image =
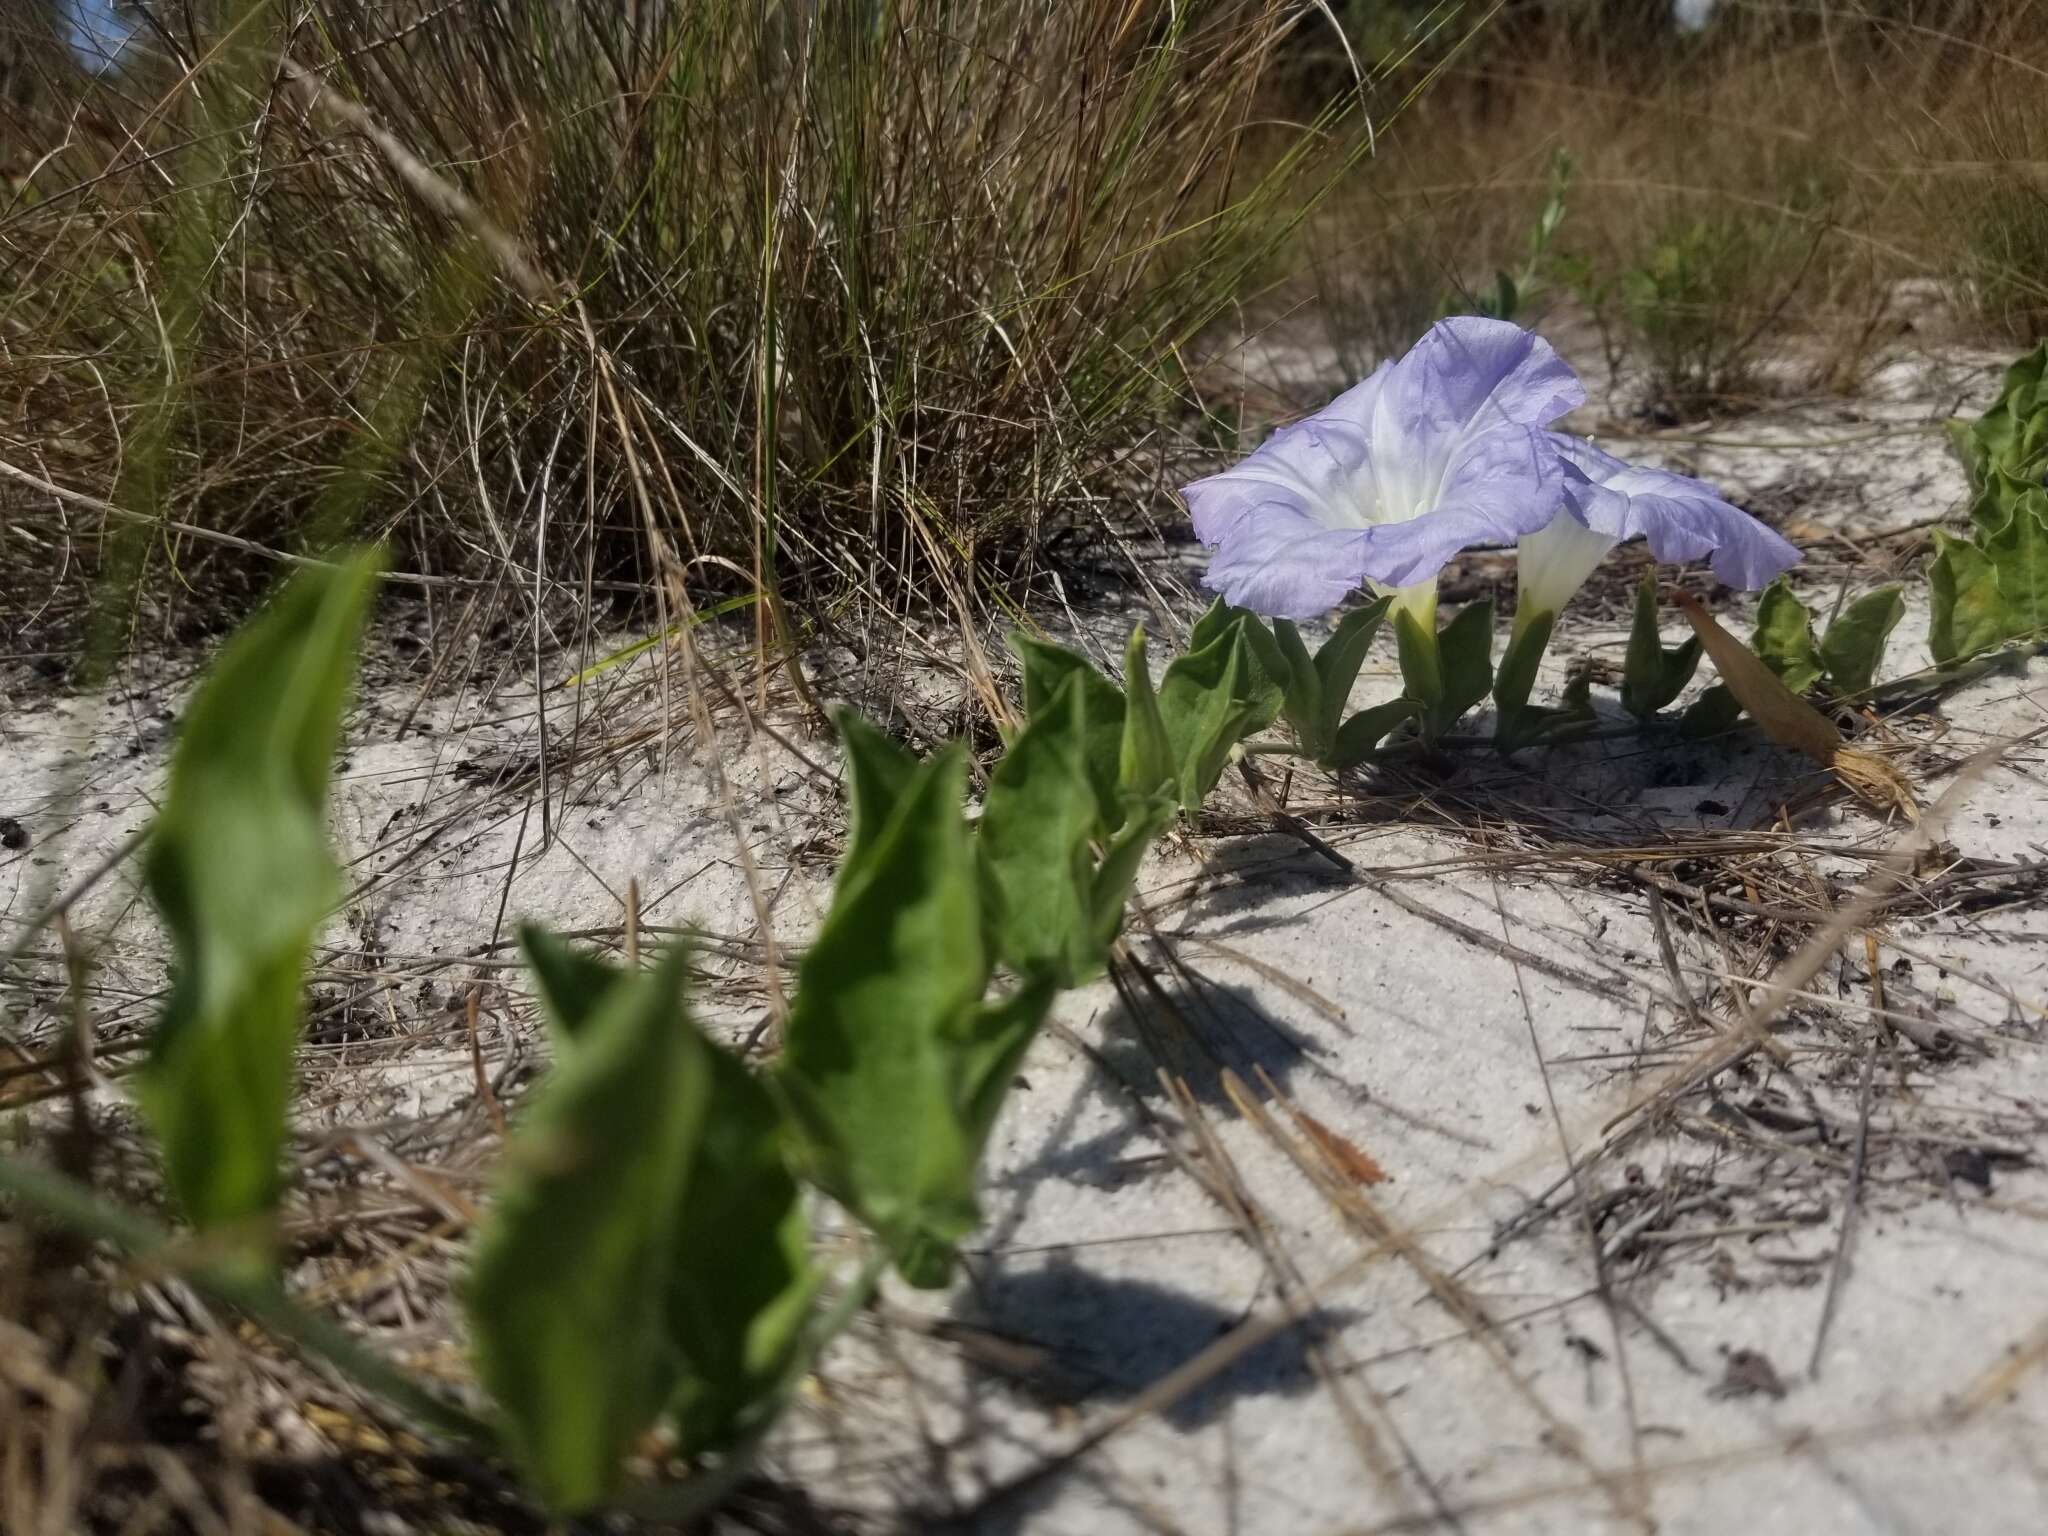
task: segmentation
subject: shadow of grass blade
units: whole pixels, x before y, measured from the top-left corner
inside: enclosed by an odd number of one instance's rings
[[[160,1142],[171,1191],[188,1217],[204,1229],[258,1224],[276,1204],[308,947],[341,893],[325,820],[329,778],[364,617],[377,582],[378,558],[364,553],[338,566],[309,569],[292,580],[268,608],[230,640],[185,714],[164,801],[143,857],[143,879],[174,944],[174,984],[137,1084],[142,1109]]]

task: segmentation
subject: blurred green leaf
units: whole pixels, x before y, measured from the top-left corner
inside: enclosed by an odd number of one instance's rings
[[[706,1043],[710,1088],[703,1130],[675,1231],[665,1301],[670,1336],[686,1367],[668,1405],[675,1416],[680,1451],[689,1456],[727,1448],[762,1426],[781,1407],[819,1282],[809,1255],[810,1229],[800,1190],[785,1161],[785,1127],[779,1108],[760,1082],[732,1055]]]
[[[777,1078],[797,1119],[805,1167],[814,1179],[883,1239],[913,1283],[940,1283],[955,1242],[977,1222],[973,1175],[979,1149],[964,1118],[968,1091],[958,1042],[978,1038],[976,1019],[992,968],[984,943],[976,852],[961,810],[966,758],[957,745],[917,766],[862,854],[843,863],[831,908],[801,965]]]
[[[341,894],[326,825],[326,793],[361,628],[378,576],[378,559],[365,553],[336,566],[305,569],[227,643],[185,713],[161,810],[149,835],[142,876],[174,944],[172,988],[136,1086],[141,1109],[161,1144],[168,1183],[184,1213],[201,1228],[252,1227],[271,1212],[277,1200],[308,947]]]
[[[1637,589],[1621,687],[1623,707],[1638,719],[1646,721],[1675,700],[1694,676],[1702,652],[1698,637],[1690,634],[1679,647],[1665,647],[1660,633],[1656,575],[1653,569],[1644,573]]]
[[[521,948],[528,967],[533,974],[544,1017],[559,1048],[570,1048],[583,1033],[587,1022],[606,993],[615,985],[624,985],[629,979],[626,972],[588,951],[574,947],[538,925],[527,924],[518,930]]]
[[[1366,758],[1395,727],[1417,715],[1421,706],[1413,699],[1402,697],[1357,712],[1338,730],[1330,762],[1331,768],[1342,771],[1355,767]]]
[[[1929,648],[1937,663],[1945,666],[1999,645],[2006,637],[2005,615],[1991,561],[1973,542],[1935,531],[1936,555],[1929,568],[1930,597]]]
[[[1095,791],[1101,824],[1107,828],[1121,823],[1121,777],[1124,731],[1124,694],[1091,663],[1074,651],[1013,631],[1009,642],[1022,663],[1027,721],[1048,707],[1061,686],[1069,677],[1080,677],[1089,728],[1084,750],[1090,782]]]
[[[683,1378],[684,1361],[666,1320],[684,1202],[711,1095],[708,1047],[680,1015],[684,956],[676,949],[653,970],[623,977],[595,994],[553,999],[549,1005],[571,1041],[523,1112],[506,1154],[499,1191],[479,1237],[466,1293],[479,1378],[503,1414],[509,1446],[542,1497],[558,1510],[587,1509],[617,1486],[622,1459],[668,1403]]]
[[[1742,706],[1725,684],[1716,683],[1705,689],[1680,716],[1679,728],[1682,738],[1696,740],[1721,735],[1734,728],[1742,717]]]
[[[1144,800],[1172,790],[1176,777],[1176,764],[1147,663],[1145,634],[1142,625],[1135,627],[1127,644],[1124,669],[1125,685],[1124,731],[1120,754],[1119,787],[1127,803],[1134,796]]]
[[[848,768],[849,829],[841,870],[858,866],[865,860],[920,766],[918,758],[851,709],[842,709],[834,716]]]
[[[731,1055],[701,1038],[701,1065],[710,1083],[701,1125],[681,1190],[663,1290],[668,1339],[680,1361],[667,1405],[676,1417],[679,1449],[688,1456],[725,1447],[746,1435],[775,1409],[817,1286],[808,1251],[809,1228],[796,1183],[783,1158],[783,1118],[767,1090]],[[574,1050],[614,996],[638,986],[643,978],[566,944],[542,928],[529,924],[519,932],[522,949],[538,986],[544,1014],[565,1050]],[[663,1028],[695,1035],[677,992]]]
[[[1788,580],[1781,575],[1766,588],[1760,600],[1753,642],[1754,651],[1793,693],[1804,693],[1819,681],[1825,670],[1813,637],[1811,615],[1793,592]]]
[[[1890,633],[1905,615],[1902,586],[1893,584],[1868,593],[1848,605],[1829,625],[1818,646],[1832,689],[1840,695],[1860,694],[1870,687]]]
[[[987,928],[996,957],[1023,976],[1048,976],[1063,986],[1074,986],[1093,974],[1099,963],[1093,897],[1094,858],[1090,847],[1098,826],[1097,804],[1087,774],[1088,696],[1078,674],[1070,676],[1009,746],[991,775],[977,834]]]

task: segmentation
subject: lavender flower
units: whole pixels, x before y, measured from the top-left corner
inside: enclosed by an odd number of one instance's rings
[[[1266,615],[1295,619],[1319,616],[1363,585],[1392,593],[1433,628],[1435,578],[1448,559],[1473,544],[1502,543],[1538,532],[1553,520],[1564,493],[1565,465],[1544,428],[1585,400],[1577,377],[1545,341],[1508,322],[1463,316],[1438,323],[1399,361],[1388,363],[1316,414],[1277,432],[1239,465],[1184,488],[1198,536],[1216,551],[1205,581],[1232,603]]]
[[[1565,469],[1562,504],[1544,528],[1520,537],[1518,549],[1517,633],[1540,614],[1556,615],[1616,544],[1641,535],[1657,559],[1674,564],[1709,557],[1716,577],[1730,587],[1761,589],[1801,557],[1797,548],[1698,480],[1666,471],[1632,466],[1575,437],[1553,431],[1546,436]]]

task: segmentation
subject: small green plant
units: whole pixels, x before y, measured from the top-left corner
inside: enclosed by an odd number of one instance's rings
[[[1951,422],[1951,438],[1970,478],[1972,531],[1967,539],[1936,533],[1936,556],[1929,570],[1933,608],[1928,641],[1937,662],[1946,665],[2015,640],[2048,632],[2048,466],[2048,342],[2043,343],[2008,369],[1999,398],[1975,423]]]
[[[1132,636],[1121,688],[1072,651],[1021,636],[1027,719],[994,768],[977,820],[967,815],[964,747],[919,760],[851,713],[839,720],[851,787],[851,832],[830,909],[800,968],[780,1062],[758,1075],[696,1028],[685,1005],[686,946],[624,969],[527,926],[520,943],[556,1049],[553,1068],[515,1118],[461,1296],[489,1416],[476,1420],[289,1299],[279,1281],[273,1236],[307,953],[339,890],[325,829],[325,790],[376,562],[360,557],[304,572],[230,642],[188,709],[165,803],[147,841],[146,881],[176,945],[175,981],[139,1091],[180,1212],[203,1239],[183,1277],[318,1352],[423,1423],[513,1459],[541,1500],[566,1513],[627,1501],[675,1518],[700,1509],[740,1472],[809,1363],[868,1296],[885,1263],[918,1287],[948,1283],[959,1240],[977,1225],[976,1170],[1017,1068],[1058,994],[1107,965],[1143,855],[1178,808],[1199,806],[1246,735],[1268,726],[1284,706],[1279,645],[1255,620],[1218,604],[1154,690],[1141,631]],[[97,1237],[168,1256],[173,1241],[61,1175],[0,1158],[0,1186]],[[858,1276],[835,1283],[812,1262],[807,1184],[839,1201],[879,1244]],[[709,1471],[679,1489],[629,1485],[624,1469],[648,1432],[665,1421],[679,1453]],[[1370,621],[1350,630],[1326,666],[1355,673]]]
[[[1575,164],[1569,151],[1561,147],[1552,153],[1547,199],[1530,229],[1528,253],[1518,276],[1512,276],[1504,269],[1497,271],[1492,285],[1474,295],[1469,304],[1447,302],[1444,313],[1468,312],[1506,321],[1519,321],[1532,306],[1544,287],[1552,243],[1566,212],[1566,200]]]

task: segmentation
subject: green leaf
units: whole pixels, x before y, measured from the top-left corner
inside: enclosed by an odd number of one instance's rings
[[[1725,685],[1717,683],[1705,689],[1680,717],[1679,728],[1681,736],[1686,739],[1697,740],[1721,735],[1734,728],[1741,719],[1742,707],[1733,694]]]
[[[868,855],[918,769],[920,760],[852,709],[841,708],[835,717],[848,767],[850,812],[847,845],[842,860],[842,871],[858,867]]]
[[[1702,652],[1698,636],[1688,636],[1677,648],[1663,646],[1660,630],[1655,571],[1645,571],[1637,590],[1621,688],[1623,707],[1645,722],[1676,699],[1694,676]]]
[[[1245,610],[1236,609],[1218,596],[1190,629],[1186,650],[1190,653],[1202,650],[1217,639],[1229,633],[1240,621]]]
[[[567,1047],[582,1036],[587,1021],[612,986],[626,981],[626,973],[589,952],[572,946],[538,925],[526,924],[519,928],[519,941],[528,966],[533,975],[544,1016],[559,1045]]]
[[[1280,707],[1283,692],[1257,660],[1241,614],[1225,625],[1211,628],[1204,645],[1177,658],[1166,671],[1157,699],[1175,764],[1182,807],[1193,812],[1214,787],[1238,742],[1271,722]]]
[[[1124,694],[1097,669],[1078,653],[1014,631],[1009,642],[1022,663],[1027,720],[1049,707],[1063,682],[1078,675],[1086,704],[1088,731],[1085,754],[1090,781],[1096,792],[1101,827],[1110,829],[1121,822],[1120,782],[1124,731]]]
[[[1333,750],[1351,693],[1375,635],[1391,603],[1391,598],[1381,597],[1344,615],[1315,655],[1314,664],[1317,675],[1321,714],[1317,728],[1322,753]]]
[[[1092,974],[1100,962],[1094,935],[1092,840],[1097,827],[1097,808],[1087,772],[1087,695],[1078,674],[1071,675],[1010,745],[991,776],[977,835],[987,931],[997,958],[1023,976],[1048,975],[1064,986],[1075,986]]]
[[[1416,701],[1406,696],[1356,712],[1338,731],[1329,766],[1338,771],[1349,770],[1363,761],[1395,727],[1417,715],[1422,707]]]
[[[1090,976],[1106,962],[1108,950],[1121,931],[1125,908],[1145,853],[1176,812],[1176,802],[1169,797],[1164,796],[1132,803],[1126,823],[1111,840],[1094,875],[1091,892],[1093,919],[1092,945],[1095,957]]]
[[[1492,682],[1496,708],[1496,745],[1505,753],[1525,744],[1534,721],[1529,718],[1528,698],[1553,629],[1555,615],[1544,612],[1512,632]]]
[[[944,1044],[953,1084],[953,1111],[971,1175],[1027,1050],[1043,1023],[1058,988],[1048,979],[1028,980],[1011,994],[973,1006],[945,1033]],[[907,1283],[922,1289],[939,1289],[949,1282],[956,1256],[956,1240],[930,1227],[916,1231],[896,1250],[897,1268]]]
[[[1977,422],[1953,432],[1974,486],[1985,487],[1999,470],[2021,483],[2039,484],[2043,467],[2048,464],[2048,341],[2043,342],[2007,369],[1998,399]]]
[[[1991,561],[1974,543],[1935,531],[1936,555],[1929,568],[1930,599],[1929,648],[1937,663],[1946,666],[2001,644],[2006,636],[2005,615]]]
[[[1435,734],[1448,731],[1466,712],[1486,698],[1494,682],[1494,668],[1492,662],[1493,607],[1489,598],[1465,606],[1437,636],[1444,688],[1435,710]]]
[[[955,1042],[970,1035],[992,967],[984,946],[976,852],[961,811],[966,757],[956,745],[918,767],[860,865],[843,867],[831,908],[802,962],[777,1078],[797,1119],[804,1165],[814,1180],[881,1237],[901,1265],[912,1255],[927,1274],[933,1253],[946,1254],[977,1222],[973,1172],[978,1151],[965,1123],[962,1068]]]
[[[1439,640],[1435,631],[1428,628],[1406,608],[1395,608],[1394,625],[1399,661],[1407,695],[1427,711],[1433,711],[1445,696],[1445,681]]]
[[[1282,617],[1274,621],[1273,632],[1285,666],[1283,712],[1299,748],[1312,758],[1320,758],[1326,752],[1328,741],[1321,732],[1325,716],[1320,675],[1295,625]]]
[[[2048,491],[2035,485],[2009,495],[2009,513],[2001,526],[1978,541],[1995,574],[2005,639],[2037,634],[2048,628]]]
[[[686,1367],[669,1402],[683,1455],[726,1449],[761,1426],[781,1407],[820,1280],[810,1258],[810,1228],[798,1185],[784,1158],[784,1117],[764,1086],[731,1054],[706,1044],[711,1096],[675,1231],[665,1301],[669,1335]]]
[[[699,1042],[709,1093],[675,1214],[675,1233],[662,1274],[667,1338],[680,1361],[667,1405],[676,1417],[680,1448],[686,1456],[722,1448],[745,1435],[773,1410],[817,1288],[808,1253],[808,1226],[795,1181],[782,1158],[782,1116],[767,1091],[735,1058],[707,1042]],[[526,925],[519,937],[549,1023],[563,1041],[584,1042],[612,1000],[639,984],[640,977],[566,944],[539,926]],[[676,992],[658,1028],[693,1034]]]
[[[168,1183],[181,1209],[197,1226],[218,1230],[261,1223],[277,1200],[308,947],[342,893],[325,825],[327,791],[361,626],[377,581],[378,560],[363,554],[338,566],[307,568],[227,643],[186,712],[161,809],[149,835],[142,877],[173,941],[173,986],[136,1085],[140,1107],[161,1144]]]
[[[558,1510],[587,1509],[616,1487],[622,1458],[665,1407],[683,1377],[683,1361],[666,1321],[682,1208],[712,1089],[707,1046],[679,1015],[684,955],[677,949],[658,966],[605,988],[582,1017],[574,1049],[562,1055],[524,1110],[506,1155],[500,1191],[479,1238],[466,1293],[479,1378],[503,1414],[509,1446],[544,1499]]]
[[[1788,580],[1781,575],[1762,593],[1752,649],[1793,693],[1804,693],[1822,678],[1824,668],[1813,637],[1811,615],[1793,592]]]
[[[1119,787],[1126,801],[1133,796],[1146,800],[1172,788],[1176,777],[1174,756],[1147,663],[1145,634],[1141,624],[1134,628],[1126,649],[1124,730],[1119,761]]]
[[[1832,689],[1839,695],[1861,694],[1871,686],[1889,635],[1906,613],[1901,585],[1893,584],[1864,595],[1847,606],[1831,623],[1819,644],[1819,655],[1825,665]]]

